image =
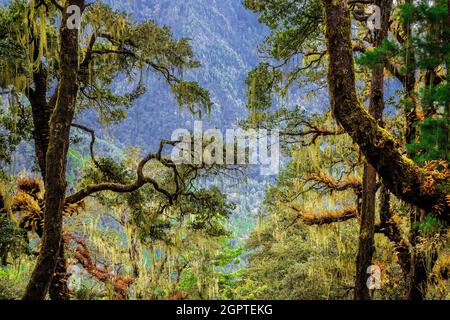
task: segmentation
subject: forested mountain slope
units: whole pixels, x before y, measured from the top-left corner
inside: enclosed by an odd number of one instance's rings
[[[184,76],[199,82],[205,89],[209,90],[214,104],[210,117],[204,116],[205,125],[224,129],[246,116],[245,101],[245,79],[248,72],[258,63],[257,46],[262,40],[266,32],[265,28],[257,22],[257,16],[244,8],[239,0],[212,1],[203,0],[172,1],[168,0],[122,1],[107,1],[113,8],[127,11],[138,21],[144,19],[156,20],[160,24],[171,27],[176,38],[189,37],[197,59],[203,66]],[[169,138],[174,129],[181,128],[192,130],[194,117],[189,113],[178,109],[168,90],[160,82],[150,78],[150,89],[137,101],[128,113],[129,117],[121,124],[112,130],[115,141],[125,145],[139,145],[148,148],[156,146],[160,139]]]
[[[211,94],[214,104],[209,115],[205,114],[201,116],[205,128],[218,128],[224,131],[237,125],[238,121],[247,118],[245,79],[249,71],[257,65],[259,60],[257,48],[267,34],[267,28],[258,23],[256,15],[243,7],[240,0],[197,0],[177,1],[165,0],[119,1],[105,0],[113,8],[130,13],[135,20],[155,20],[158,24],[170,26],[176,38],[189,37],[197,59],[202,66],[183,75],[190,80],[197,81]],[[183,128],[193,130],[194,120],[199,120],[199,115],[192,115],[189,111],[178,108],[168,88],[158,79],[148,77],[149,90],[135,102],[128,112],[128,116],[124,121],[108,130],[114,144],[127,146],[134,145],[142,147],[147,151],[151,151],[158,147],[160,139],[169,139],[174,129]],[[206,182],[209,184],[220,185],[221,189],[229,195],[231,201],[236,203],[237,207],[230,223],[236,237],[246,236],[253,227],[257,212],[256,206],[263,198],[264,186],[261,182],[249,178],[245,181]],[[87,120],[92,123],[93,117],[87,116]],[[121,82],[116,86],[120,91]]]

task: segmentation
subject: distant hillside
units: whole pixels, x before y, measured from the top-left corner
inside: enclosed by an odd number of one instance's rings
[[[240,0],[187,0],[183,1],[161,0],[119,1],[105,0],[114,8],[130,12],[136,20],[152,19],[161,24],[170,26],[176,37],[187,37],[192,39],[191,43],[198,60],[202,63],[202,67],[186,75],[187,78],[198,81],[204,87],[209,90],[215,103],[210,119],[205,117],[212,127],[227,128],[238,119],[246,116],[245,103],[245,78],[248,71],[258,63],[257,46],[266,34],[265,28],[258,24],[256,16],[243,7]],[[153,148],[160,138],[169,138],[172,131],[179,127],[191,129],[193,117],[187,112],[180,111],[167,89],[159,80],[149,79],[149,90],[135,105],[129,112],[129,116],[125,122],[111,131],[114,140],[124,145],[140,145]]]
[[[245,9],[239,0],[185,0],[181,1],[169,0],[117,1],[105,0],[114,8],[131,13],[136,20],[149,19],[156,20],[159,24],[170,26],[176,37],[188,37],[198,60],[202,63],[202,67],[185,75],[188,79],[197,81],[209,91],[215,104],[210,116],[203,117],[205,126],[226,129],[247,115],[246,107],[245,79],[249,71],[259,63],[257,48],[267,33],[266,29],[258,23],[256,15]],[[169,139],[172,131],[178,128],[192,129],[194,117],[188,112],[179,109],[166,86],[159,79],[149,79],[149,91],[135,103],[124,122],[109,131],[115,143],[125,146],[134,145],[142,146],[147,151],[153,151],[161,139]],[[264,193],[263,176],[257,181],[249,177],[247,183],[238,183],[224,179],[210,179],[204,182],[204,186],[218,185],[237,206],[229,224],[237,242],[241,244],[253,228]],[[274,177],[266,177],[271,182]]]

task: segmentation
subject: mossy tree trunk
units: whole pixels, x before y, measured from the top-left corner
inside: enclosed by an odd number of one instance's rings
[[[41,65],[33,74],[34,89],[29,90],[27,95],[32,109],[33,123],[34,127],[33,134],[33,139],[35,143],[35,154],[43,180],[46,181],[46,156],[49,144],[50,124],[50,117],[56,102],[56,93],[48,100],[47,95],[48,91],[47,82],[47,71],[45,66]],[[59,253],[57,270],[60,271],[55,274],[55,278],[50,288],[52,300],[56,298],[59,300],[68,300],[70,297],[67,285],[67,280],[66,261],[63,250]],[[36,51],[35,57],[37,60],[38,54]],[[35,44],[36,49],[40,46]]]
[[[69,145],[69,137],[71,125],[75,110],[75,105],[78,88],[78,70],[79,66],[78,51],[78,30],[67,28],[68,15],[66,8],[71,5],[77,5],[82,11],[84,7],[84,0],[67,0],[63,9],[60,31],[61,46],[60,53],[60,78],[57,90],[57,100],[50,119],[50,131],[48,148],[46,153],[45,190],[45,220],[41,251],[36,265],[25,293],[24,299],[40,300],[44,299],[51,283],[56,269],[62,240],[63,209],[65,200],[66,182],[65,176],[67,161],[67,153]]]
[[[48,84],[48,72],[46,64],[42,63],[33,73],[32,77],[34,86],[26,90],[26,95],[31,105],[33,122],[33,138],[35,146],[35,153],[40,172],[44,182],[46,181],[46,156],[49,144],[50,126],[50,118],[56,103],[57,93],[56,89],[51,98],[48,98],[49,91]],[[65,279],[67,279],[67,271],[65,270],[66,262],[64,251],[61,251],[58,260],[58,267],[59,272],[55,274],[55,280],[51,283],[59,285],[51,289],[53,297],[59,297],[59,299],[68,300],[70,297],[68,288]],[[33,36],[31,41],[35,41],[33,56],[34,60],[39,60],[39,43],[40,39]]]
[[[441,221],[449,222],[450,209],[445,200],[445,193],[441,190],[431,174],[423,171],[411,160],[403,156],[399,150],[397,144],[392,135],[378,125],[376,120],[361,106],[356,93],[353,53],[351,38],[351,21],[349,8],[346,1],[323,0],[326,17],[326,30],[327,48],[329,56],[328,82],[330,93],[332,111],[338,122],[359,146],[369,164],[373,166],[391,192],[403,201],[417,206],[428,212],[433,212]]]
[[[49,295],[51,300],[70,300],[70,291],[67,284],[69,276],[70,276],[67,271],[67,261],[64,254],[65,250],[65,246],[64,241],[61,241],[59,255],[58,254],[57,264],[55,270],[54,276],[51,282],[49,290]]]
[[[375,168],[369,164],[365,164],[364,168],[363,183],[362,200],[360,220],[360,228],[358,254],[356,261],[356,272],[354,298],[360,300],[370,300],[370,293],[367,284],[367,277],[368,279],[367,269],[372,263],[372,259],[375,248],[375,243],[374,239],[375,231],[375,216],[377,184],[377,174]],[[383,113],[385,107],[384,100],[384,65],[380,65],[373,69],[372,74],[370,92],[369,113],[381,126]],[[377,47],[382,44],[387,35],[392,6],[392,0],[376,0],[374,4],[381,8],[381,29],[374,30],[374,41],[373,46]]]
[[[33,123],[34,127],[33,133],[33,137],[35,144],[35,153],[43,180],[45,181],[46,156],[49,140],[49,123],[52,110],[50,105],[47,101],[47,70],[42,64],[37,71],[33,75],[33,81],[35,88],[28,93],[28,97],[32,110]]]
[[[0,244],[0,266],[2,267],[6,267],[7,265],[8,252],[8,248],[6,244],[2,244],[1,246]],[[5,200],[1,192],[0,193],[0,218],[6,218],[8,213],[5,205]]]

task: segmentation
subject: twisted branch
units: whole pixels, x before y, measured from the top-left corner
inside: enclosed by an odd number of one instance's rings
[[[94,185],[90,185],[66,198],[66,203],[70,204],[72,203],[76,203],[93,194],[102,191],[111,191],[119,193],[125,193],[132,192],[137,190],[146,184],[151,184],[155,189],[157,191],[167,197],[169,204],[173,204],[173,202],[178,196],[180,191],[178,186],[175,193],[171,193],[159,185],[157,181],[149,177],[146,177],[143,172],[145,165],[152,160],[157,160],[163,164],[176,170],[176,168],[170,160],[162,159],[162,152],[165,145],[174,145],[178,142],[162,140],[158,151],[148,155],[139,162],[136,173],[137,177],[136,181],[130,184],[114,183],[102,183]],[[174,179],[178,179],[176,175]]]

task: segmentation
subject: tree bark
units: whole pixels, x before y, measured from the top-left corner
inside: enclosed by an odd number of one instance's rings
[[[61,241],[60,249],[56,267],[54,276],[50,285],[49,291],[49,295],[52,300],[70,300],[70,291],[68,287],[67,283],[69,276],[67,272],[67,261],[64,253],[65,247],[64,241]]]
[[[34,127],[33,133],[33,137],[35,144],[35,153],[43,180],[46,181],[46,154],[49,142],[49,132],[50,130],[49,125],[51,113],[51,109],[47,101],[47,72],[44,66],[42,64],[37,71],[33,75],[33,80],[35,89],[29,92],[28,97],[32,110],[33,123]]]
[[[393,213],[390,206],[390,194],[388,189],[384,185],[381,187],[380,198],[380,225],[378,225],[378,232],[384,234],[394,245],[399,265],[400,265],[404,275],[404,279],[407,280],[410,272],[411,265],[411,261],[410,244],[402,235],[400,227],[393,219]]]
[[[356,263],[356,273],[354,298],[358,300],[370,300],[371,296],[367,284],[367,277],[368,279],[367,268],[372,264],[372,260],[375,249],[375,243],[374,239],[375,231],[375,215],[377,184],[377,173],[374,167],[369,164],[365,164],[364,168],[362,200],[360,223],[359,245]],[[370,91],[369,114],[382,126],[382,117],[385,106],[384,101],[384,64],[373,68]],[[374,41],[373,46],[377,47],[382,44],[387,35],[392,6],[392,0],[376,0],[374,4],[381,8],[381,29],[374,31]]]
[[[0,258],[1,262],[0,263],[2,267],[6,267],[7,265],[8,249],[6,245],[2,245],[1,247],[0,245]],[[2,194],[0,192],[0,218],[7,217],[7,210],[5,206],[5,200]]]
[[[434,212],[438,218],[446,223],[450,221],[450,209],[445,200],[445,193],[440,189],[430,173],[420,171],[418,166],[412,161],[402,155],[392,135],[378,125],[375,119],[360,105],[356,92],[353,53],[351,38],[351,25],[350,12],[346,1],[323,0],[326,16],[326,29],[327,49],[329,56],[328,82],[330,93],[332,111],[338,122],[358,145],[369,163],[373,166],[391,192],[399,198],[423,209],[427,212]]]
[[[33,138],[35,145],[35,154],[44,183],[46,179],[46,156],[49,143],[50,125],[50,118],[54,107],[56,103],[57,93],[56,91],[48,101],[47,97],[48,91],[48,70],[43,62],[37,70],[33,72],[33,77],[34,89],[29,88],[27,91],[27,96],[31,106],[33,122]],[[69,298],[68,294],[69,290],[66,284],[67,273],[61,269],[64,265],[59,265],[59,271],[55,276],[57,279],[51,283],[59,283],[58,287],[53,289],[53,296],[59,296]],[[34,37],[34,60],[39,59],[39,38]],[[64,250],[59,256],[58,261],[65,261]],[[61,293],[54,293],[59,291]]]
[[[137,237],[133,234],[132,234],[130,239],[129,256],[132,265],[133,275],[134,279],[138,278],[140,274],[139,265],[139,257],[138,242]]]
[[[77,78],[79,65],[78,52],[78,30],[67,28],[68,14],[66,10],[69,5],[77,5],[82,11],[84,7],[84,0],[67,0],[62,16],[60,31],[61,46],[60,53],[60,78],[57,95],[57,101],[50,120],[50,129],[49,144],[46,156],[46,163],[44,231],[42,242],[42,248],[37,262],[24,296],[24,300],[40,300],[44,299],[52,281],[57,264],[62,240],[62,227],[63,217],[62,213],[64,205],[66,186],[66,179],[65,175],[67,162],[67,152],[69,144],[69,137],[71,125],[75,110],[75,105],[78,88],[78,82]]]
[[[376,170],[370,165],[365,164],[364,168],[363,185],[362,204],[360,222],[360,227],[358,253],[356,261],[356,272],[354,298],[356,300],[370,300],[371,298],[368,286],[367,285],[367,277],[368,279],[367,269],[372,263],[372,259],[375,248],[374,240],[375,210],[376,184]]]
[[[35,89],[29,93],[28,97],[32,108],[33,123],[34,127],[33,133],[33,137],[35,144],[35,153],[43,180],[46,181],[46,156],[49,143],[50,121],[50,117],[54,106],[56,102],[56,94],[53,95],[49,102],[47,102],[47,72],[44,66],[41,65],[38,71],[33,74],[33,80],[35,87]],[[59,297],[58,300],[64,299],[69,300],[69,290],[67,286],[67,271],[65,270],[66,264],[60,262],[65,261],[64,251],[60,251],[60,254],[58,258],[58,271],[55,275],[55,278],[51,285],[51,297]],[[54,288],[52,288],[54,284],[58,285]]]
[[[420,234],[418,228],[415,226],[423,220],[424,214],[426,213],[418,208],[414,207],[411,208],[410,223],[410,231],[409,240],[411,244],[411,267],[408,276],[407,295],[407,299],[410,300],[420,301],[425,300],[429,277],[429,273],[432,269],[438,257],[438,251],[434,248],[427,252],[422,249],[418,246],[420,239]]]
[[[408,279],[408,289],[407,298],[408,300],[421,301],[425,300],[427,285],[428,278],[427,265],[425,258],[424,252],[418,252],[418,250],[414,248],[413,253],[411,257],[411,267]]]

